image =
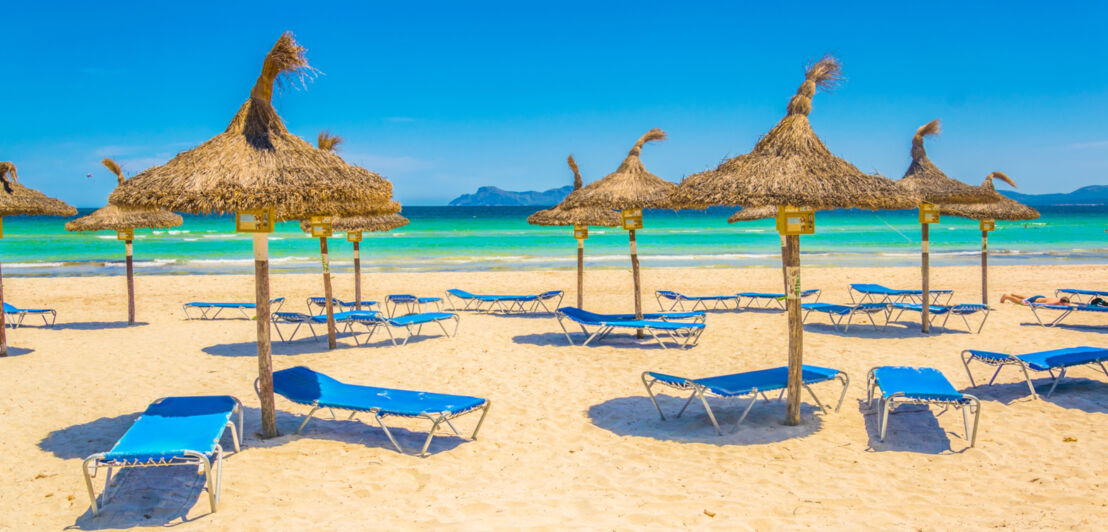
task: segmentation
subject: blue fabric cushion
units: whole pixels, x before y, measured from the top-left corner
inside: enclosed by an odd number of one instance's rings
[[[198,397],[169,397],[151,404],[105,456],[106,460],[141,462],[164,460],[184,457],[184,451],[191,451],[209,455],[213,453],[236,406],[236,401],[231,396],[202,396]]]
[[[963,394],[957,391],[940,371],[932,368],[922,368],[886,366],[875,369],[874,376],[883,396],[887,398],[894,394],[899,393],[908,398],[927,400],[958,400],[963,398]]]
[[[383,388],[347,384],[302,366],[298,366],[273,373],[274,391],[294,402],[349,410],[366,411],[377,409],[383,414],[410,417],[428,413],[448,412],[454,415],[483,405],[487,400],[482,398]]]

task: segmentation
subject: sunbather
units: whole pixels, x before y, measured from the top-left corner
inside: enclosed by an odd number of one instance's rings
[[[1001,303],[1009,302],[1013,303],[1026,305],[1028,303],[1034,303],[1050,305],[1070,305],[1070,297],[1051,298],[1044,296],[1038,296],[1026,297],[1010,293],[1004,295],[1000,299]]]

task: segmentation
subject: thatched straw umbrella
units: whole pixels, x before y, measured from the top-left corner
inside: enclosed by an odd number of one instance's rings
[[[640,279],[635,230],[642,227],[642,209],[671,207],[669,197],[675,188],[674,184],[647,171],[640,159],[642,147],[648,142],[665,140],[666,136],[662,130],[655,128],[644,134],[635,144],[616,171],[599,180],[569,194],[561,204],[566,208],[581,208],[596,207],[622,211],[623,227],[629,231],[630,252],[633,276],[635,314],[638,319],[642,318]],[[642,337],[643,333],[640,329],[637,336]]]
[[[806,69],[805,80],[788,104],[786,116],[757,143],[751,152],[725,161],[716,169],[692,175],[684,179],[673,196],[675,205],[687,208],[701,208],[715,205],[753,207],[778,206],[778,230],[785,235],[785,260],[789,342],[789,374],[786,424],[799,424],[802,354],[802,327],[800,307],[799,234],[813,232],[811,214],[783,216],[788,206],[805,206],[815,209],[857,208],[876,209],[897,209],[913,205],[913,201],[899,193],[892,182],[879,176],[867,175],[848,162],[833,155],[815,134],[808,120],[812,99],[818,88],[828,89],[835,86],[840,78],[840,64],[829,55]]]
[[[912,139],[911,155],[912,161],[904,176],[895,183],[899,189],[919,200],[921,232],[922,289],[921,332],[928,333],[930,329],[929,252],[929,224],[938,223],[940,211],[936,204],[961,204],[999,201],[1001,197],[993,190],[968,185],[945,175],[941,170],[928,159],[924,146],[924,138],[940,133],[940,121],[936,119],[918,128]]]
[[[982,304],[988,305],[987,276],[988,250],[987,240],[989,231],[995,230],[995,220],[1004,220],[1011,221],[1036,219],[1041,215],[1037,210],[1004,196],[1000,201],[992,203],[952,205],[942,205],[941,210],[954,216],[978,220],[982,238],[981,249],[981,290]],[[1001,172],[993,172],[986,177],[982,187],[991,190],[995,190],[993,179],[999,179],[1016,189],[1016,184],[1005,174]]]
[[[165,210],[148,208],[128,209],[109,204],[84,217],[69,222],[64,226],[69,232],[111,230],[117,232],[117,237],[125,241],[126,265],[126,279],[128,302],[128,325],[135,325],[135,315],[133,265],[133,230],[141,228],[167,228],[179,226],[184,222],[181,216]],[[113,159],[105,158],[101,163],[117,176],[118,184],[122,184],[126,180],[119,165]]]
[[[358,215],[373,205],[386,201],[391,195],[391,184],[376,174],[345,162],[336,155],[320,150],[288,132],[271,104],[272,91],[279,77],[302,81],[313,72],[304,56],[304,48],[297,44],[289,32],[280,38],[266,57],[259,77],[248,99],[238,111],[225,131],[194,149],[181,153],[164,165],[146,170],[118,187],[109,198],[111,203],[131,207],[153,207],[188,213],[236,213],[236,230],[254,233],[259,371],[259,395],[261,399],[263,437],[276,436],[270,343],[268,234],[277,220],[297,220],[316,215]]]
[[[583,257],[584,241],[588,234],[588,226],[617,227],[621,225],[620,216],[610,209],[599,207],[589,207],[567,208],[560,204],[552,208],[538,211],[527,218],[528,224],[546,226],[574,226],[574,234],[577,241],[577,308],[583,308]],[[574,191],[581,189],[584,184],[574,157],[570,154],[566,160],[574,175]]]
[[[25,187],[18,182],[17,169],[13,163],[0,161],[0,237],[2,237],[2,217],[20,215],[38,215],[71,216],[77,213],[76,209],[61,201],[47,196],[38,191]],[[0,357],[7,356],[7,350],[6,327],[4,319],[4,312],[0,308]],[[2,274],[0,274],[0,307],[3,307],[3,295]]]

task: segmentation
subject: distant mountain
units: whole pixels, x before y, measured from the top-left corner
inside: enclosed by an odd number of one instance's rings
[[[558,203],[574,189],[570,184],[564,187],[542,191],[524,191],[520,192],[504,190],[494,186],[488,186],[480,187],[474,194],[463,194],[450,202],[448,206],[550,206]]]
[[[1019,202],[1031,205],[1075,205],[1108,204],[1108,185],[1093,185],[1080,188],[1070,193],[1036,194],[1026,194],[1005,190],[999,192],[1004,195]]]

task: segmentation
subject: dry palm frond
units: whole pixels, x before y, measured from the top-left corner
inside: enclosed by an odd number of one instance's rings
[[[990,202],[999,201],[1002,197],[993,190],[969,185],[949,177],[930,161],[926,154],[924,138],[940,133],[940,121],[936,119],[918,128],[912,139],[911,155],[912,161],[904,176],[896,182],[897,187],[904,193],[915,197],[922,202],[942,204],[956,204]]]
[[[805,78],[788,105],[786,116],[757,143],[751,152],[725,161],[715,169],[691,175],[683,180],[672,197],[673,204],[680,208],[702,208],[715,205],[752,207],[785,205],[808,206],[818,209],[853,208],[878,209],[894,209],[914,207],[917,201],[896,189],[893,182],[880,176],[864,174],[853,165],[831,153],[811,128],[808,116],[811,110],[811,100],[818,89],[834,87],[840,79],[840,65],[834,57],[826,56],[806,69]]]
[[[114,174],[117,176],[118,184],[122,184],[125,180],[122,170],[119,164],[113,160],[109,158],[105,158],[100,162]]]
[[[561,205],[566,208],[593,207],[619,210],[623,209],[666,208],[670,207],[669,196],[676,185],[647,171],[640,159],[641,150],[647,142],[664,140],[666,136],[662,130],[654,128],[639,138],[616,171],[599,180],[569,194],[563,201]]]
[[[0,162],[0,216],[27,215],[42,215],[71,216],[77,213],[76,209],[59,200],[47,196],[36,190],[28,188],[19,183],[16,166],[10,162]]]
[[[178,155],[164,165],[148,169],[120,185],[109,198],[112,204],[131,207],[150,207],[190,213],[223,213],[274,207],[279,219],[298,219],[317,214],[358,215],[389,199],[392,185],[380,176],[363,168],[348,164],[335,154],[317,149],[287,130],[271,104],[272,88],[280,76],[303,80],[313,72],[304,58],[304,51],[287,32],[280,38],[267,57],[250,97],[238,111],[225,131],[197,147]]]
[[[941,205],[940,212],[953,216],[979,220],[1006,220],[1010,221],[1036,219],[1040,217],[1040,213],[1035,209],[1004,196],[1000,196],[1001,200],[989,203]],[[1015,188],[1015,182],[1002,172],[993,172],[988,175],[980,187],[995,193],[993,182],[994,177]]]
[[[338,151],[338,146],[344,142],[343,138],[337,135],[333,135],[327,130],[319,132],[317,139],[317,147],[323,151],[334,152]]]

